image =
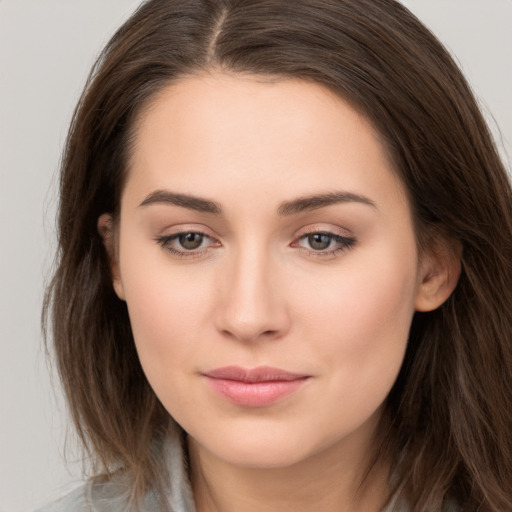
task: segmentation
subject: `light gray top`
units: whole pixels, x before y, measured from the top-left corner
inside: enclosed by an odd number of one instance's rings
[[[128,473],[118,472],[111,478],[91,480],[59,500],[43,507],[35,512],[158,512],[158,501],[154,493],[148,493],[140,507],[135,506],[133,496],[133,483]],[[167,503],[169,510],[173,512],[195,512],[195,507],[185,462],[180,429],[176,428],[169,435],[168,439],[163,448],[163,454],[166,465],[169,469],[170,480],[168,489],[164,499]]]
[[[89,481],[63,498],[40,509],[35,512],[159,512],[157,498],[153,493],[149,493],[144,499],[143,503],[138,509],[134,504],[132,493],[133,485],[128,474],[121,472],[108,479]],[[175,429],[175,432],[171,433],[164,447],[164,455],[167,466],[169,468],[170,482],[167,493],[164,498],[171,512],[196,512],[187,470],[185,466],[185,459],[179,429]],[[407,508],[393,502],[381,512],[407,512]]]

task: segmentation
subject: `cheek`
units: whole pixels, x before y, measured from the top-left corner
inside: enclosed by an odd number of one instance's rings
[[[135,247],[127,242],[121,255],[121,270],[123,285],[136,347],[143,367],[150,379],[168,378],[172,375],[171,366],[182,366],[193,360],[202,329],[206,322],[206,313],[212,302],[212,288],[206,280],[207,274],[187,271],[169,262],[168,254],[153,247],[143,248]]]
[[[301,312],[298,316],[304,340],[309,343],[307,359],[316,362],[324,379],[324,390],[314,401],[315,415],[311,425],[312,431],[324,431],[326,440],[336,439],[343,432],[348,433],[357,429],[375,415],[385,400],[395,381],[403,361],[412,317],[414,313],[415,258],[406,261],[379,257],[379,263],[358,261],[358,265],[348,265],[324,283],[317,281],[315,286],[308,286],[309,292],[297,307]]]
[[[414,302],[417,278],[415,249],[406,252],[400,251],[400,257],[393,251],[376,251],[366,258],[360,257],[349,260],[334,273],[309,285],[296,295],[303,298],[297,306],[297,319],[308,338],[315,340],[315,347],[322,355],[333,376],[348,378],[342,389],[350,389],[357,397],[361,388],[375,389],[391,387],[401,366],[407,343],[410,326],[414,312]]]

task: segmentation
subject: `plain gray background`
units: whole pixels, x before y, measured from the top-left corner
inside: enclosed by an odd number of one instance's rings
[[[57,381],[52,386],[40,335],[39,319],[44,286],[53,258],[57,171],[61,151],[72,112],[95,56],[111,34],[138,4],[140,0],[0,0],[0,512],[27,512],[65,492],[80,481],[80,465],[71,435],[66,443],[67,421]],[[474,88],[509,168],[512,136],[512,0],[404,0],[405,4],[430,27],[455,55]],[[71,460],[67,467],[63,459],[65,451]]]

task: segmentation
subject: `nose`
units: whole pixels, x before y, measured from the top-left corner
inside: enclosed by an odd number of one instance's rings
[[[216,303],[219,305],[216,312],[216,327],[224,335],[245,342],[253,342],[264,339],[277,339],[285,335],[290,326],[290,319],[285,300],[286,292],[282,285],[282,279],[279,279],[279,269],[263,251],[247,249],[241,254],[229,266],[229,270],[218,277],[221,282],[219,288],[220,300]]]

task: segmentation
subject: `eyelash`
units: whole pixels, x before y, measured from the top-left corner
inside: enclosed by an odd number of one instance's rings
[[[201,257],[207,251],[209,247],[202,248],[198,250],[190,250],[182,249],[184,250],[177,249],[170,244],[179,239],[180,236],[189,235],[198,235],[203,237],[203,241],[206,240],[212,240],[212,238],[204,233],[197,231],[183,231],[171,235],[163,236],[156,238],[156,242],[169,252],[174,256],[181,258],[194,258]]]
[[[296,241],[291,244],[291,247],[296,247],[300,250],[306,252],[308,256],[319,257],[335,257],[338,253],[343,252],[351,248],[356,242],[356,238],[343,236],[338,234],[323,230],[313,230],[301,235]],[[208,235],[198,231],[184,231],[170,235],[157,237],[156,242],[162,247],[174,256],[181,258],[198,258],[205,254],[211,246],[209,246],[195,250],[177,249],[170,244],[179,239],[180,236],[189,235],[198,235],[204,238],[202,242],[206,240],[214,240]],[[330,243],[334,241],[337,245],[333,248],[322,250],[316,250],[309,248],[302,247],[299,243],[314,235],[326,236],[330,239]]]
[[[317,257],[336,257],[337,253],[343,252],[351,248],[356,242],[356,238],[344,236],[329,231],[321,230],[312,230],[301,235],[298,239],[298,241],[293,243],[291,247],[298,247],[302,250],[307,252],[307,255]],[[299,246],[299,241],[304,240],[313,235],[319,235],[328,237],[331,242],[335,242],[336,246],[333,248],[322,250],[315,250]]]

